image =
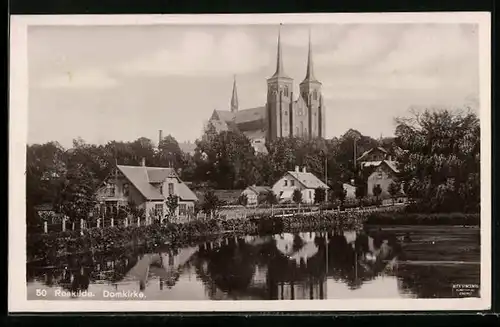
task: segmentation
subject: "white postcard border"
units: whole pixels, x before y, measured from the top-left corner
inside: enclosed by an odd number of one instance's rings
[[[9,174],[9,272],[8,299],[10,312],[150,312],[187,312],[244,311],[248,312],[291,311],[382,311],[485,310],[491,308],[491,119],[491,42],[490,29],[491,19],[489,13],[450,12],[446,13],[377,13],[309,14],[181,15],[69,15],[11,16],[10,35]],[[26,274],[25,181],[28,100],[27,27],[31,25],[59,26],[64,25],[81,26],[102,25],[207,24],[333,24],[360,23],[386,24],[391,23],[474,23],[479,25],[481,156],[481,299],[387,299],[323,300],[219,301],[66,301],[27,300]]]

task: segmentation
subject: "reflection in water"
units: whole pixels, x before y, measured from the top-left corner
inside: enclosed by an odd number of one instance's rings
[[[122,290],[126,289],[143,291],[148,298],[173,300],[206,299],[320,299],[346,297],[367,293],[371,288],[374,297],[399,297],[408,296],[425,297],[446,296],[450,291],[442,283],[449,275],[460,272],[463,267],[448,268],[447,273],[441,273],[441,279],[436,278],[443,270],[437,266],[432,269],[426,267],[398,266],[398,258],[402,256],[401,239],[379,230],[350,231],[336,231],[284,234],[265,236],[230,237],[200,244],[196,246],[177,249],[158,248],[154,253],[142,253],[137,250],[130,250],[117,256],[82,255],[65,257],[55,268],[28,267],[28,286],[42,283],[47,288],[61,287],[74,292],[92,289]],[[468,281],[477,283],[475,270],[471,270]]]

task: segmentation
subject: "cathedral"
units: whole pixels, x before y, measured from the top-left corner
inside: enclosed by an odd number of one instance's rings
[[[309,36],[309,44],[306,73],[304,79],[299,85],[299,94],[295,99],[293,89],[293,79],[285,73],[279,32],[277,45],[276,71],[267,81],[267,101],[265,105],[260,107],[244,109],[239,109],[236,80],[233,81],[233,87],[229,110],[214,110],[209,120],[209,124],[213,126],[217,132],[232,130],[241,132],[248,137],[257,152],[266,152],[265,143],[281,137],[320,138],[325,137],[325,109],[321,89],[322,84],[315,78],[314,74],[311,41]]]

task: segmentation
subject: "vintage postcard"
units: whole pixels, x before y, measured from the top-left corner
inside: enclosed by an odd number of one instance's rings
[[[486,13],[242,15],[140,15],[12,16],[10,36],[9,307],[10,312],[263,311],[485,310],[491,307],[490,15]]]

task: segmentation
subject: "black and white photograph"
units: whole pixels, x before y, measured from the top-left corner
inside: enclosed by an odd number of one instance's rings
[[[9,192],[9,308],[15,311],[239,311],[487,309],[491,307],[490,16],[484,13],[421,13],[371,14],[235,15],[13,16],[11,21]]]

